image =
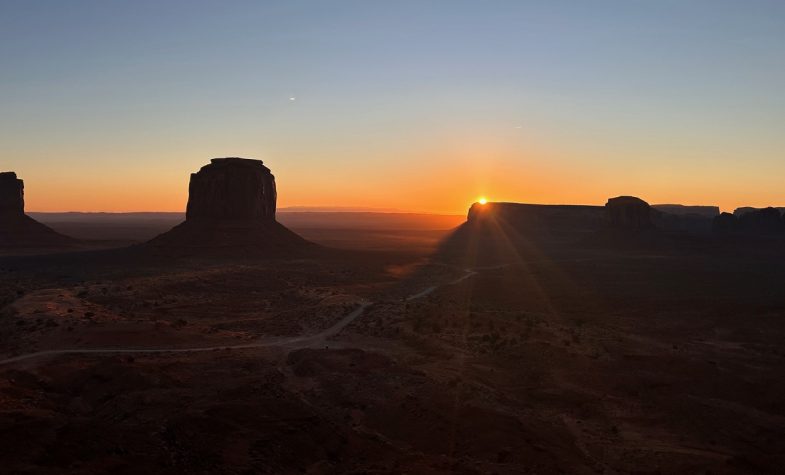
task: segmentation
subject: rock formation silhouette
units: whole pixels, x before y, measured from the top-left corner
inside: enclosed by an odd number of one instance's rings
[[[738,218],[748,213],[761,210],[766,208],[744,207],[739,207],[734,210],[733,214]],[[785,207],[773,207],[781,213],[785,213]]]
[[[612,229],[631,231],[639,231],[653,228],[652,213],[650,205],[642,199],[631,196],[619,196],[621,197],[610,198],[605,206],[606,218],[609,225]]]
[[[684,232],[696,234],[708,233],[712,231],[713,227],[713,220],[720,215],[720,210],[718,206],[688,206],[677,204],[661,204],[659,205],[651,205],[651,217],[655,228],[665,231],[674,232]]]
[[[279,252],[286,252],[315,246],[276,221],[275,216],[277,194],[274,176],[261,160],[228,157],[212,159],[210,163],[191,175],[185,222],[149,242],[148,246],[166,251],[171,254],[223,254],[236,255],[255,254],[274,255]]]
[[[715,232],[726,233],[737,233],[751,235],[772,235],[785,233],[785,216],[783,216],[779,208],[769,207],[761,209],[747,208],[741,213],[734,212],[734,214],[727,213],[723,213],[714,220],[713,229]]]
[[[22,180],[17,178],[15,172],[2,172],[0,175],[0,216],[19,216],[24,215],[24,184]]]
[[[720,214],[720,208],[717,206],[710,206],[702,205],[698,206],[692,205],[670,204],[656,204],[651,206],[652,209],[665,213],[678,216],[700,217],[712,219]]]
[[[74,239],[60,234],[26,215],[24,209],[24,182],[13,172],[1,172],[0,177],[0,248],[54,248],[67,247],[76,243]]]
[[[548,205],[495,202],[473,204],[469,210],[466,222],[443,240],[435,254],[440,258],[457,261],[466,266],[487,265],[507,263],[551,249],[589,248],[623,250],[693,251],[703,249],[711,235],[713,229],[736,229],[736,218],[731,214],[716,215],[718,206],[702,206],[664,205],[658,210],[642,199],[632,196],[621,196],[608,199],[605,206],[576,205]]]
[[[595,230],[601,227],[603,208],[598,206],[578,205],[547,205],[501,202],[492,202],[484,204],[476,203],[470,207],[467,217],[467,223],[478,223],[488,220],[496,222],[504,222],[527,233],[550,233],[564,231],[580,231]]]
[[[210,164],[203,167],[198,172],[191,175],[189,190],[189,198],[186,214],[187,219],[201,219],[224,220],[228,219],[249,220],[267,220],[271,221],[275,220],[276,201],[277,197],[274,177],[262,161],[232,157],[212,159]]]

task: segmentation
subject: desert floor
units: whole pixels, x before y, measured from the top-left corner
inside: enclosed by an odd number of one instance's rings
[[[5,473],[515,473],[778,473],[785,464],[785,299],[782,257],[714,252],[692,253],[529,244],[496,260],[453,258],[438,251],[448,232],[323,232],[324,244],[361,250],[326,250],[303,257],[282,259],[158,259],[130,251],[103,251],[40,257],[5,258],[0,261],[0,465]]]

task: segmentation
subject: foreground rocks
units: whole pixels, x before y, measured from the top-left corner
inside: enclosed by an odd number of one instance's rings
[[[192,174],[189,186],[189,196],[185,222],[149,242],[148,246],[173,254],[213,254],[240,255],[253,254],[276,255],[315,246],[275,220],[277,194],[274,176],[262,161],[231,157],[213,159],[197,173]]]
[[[24,182],[18,178],[14,172],[1,172],[0,177],[0,249],[18,249],[51,248],[56,249],[73,245],[76,241],[66,236],[60,234],[26,215],[24,211]]]

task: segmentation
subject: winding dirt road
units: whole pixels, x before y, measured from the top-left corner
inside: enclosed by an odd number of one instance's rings
[[[369,301],[363,301],[359,306],[332,326],[316,334],[293,337],[282,337],[267,339],[253,343],[237,345],[225,345],[202,347],[178,348],[108,348],[48,350],[20,355],[0,360],[0,365],[6,365],[24,361],[53,356],[97,354],[104,355],[123,354],[188,353],[205,352],[225,350],[253,349],[273,347],[292,347],[293,349],[306,347],[327,339],[339,333],[347,326],[364,314],[373,303]],[[442,287],[455,285],[472,277],[481,271],[499,269],[510,265],[504,263],[503,265],[470,269],[465,269],[465,274],[458,279],[442,284],[431,286],[419,292],[406,297],[406,302],[422,298]]]

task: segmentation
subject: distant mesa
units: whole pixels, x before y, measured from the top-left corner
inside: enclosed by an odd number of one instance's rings
[[[1,172],[0,177],[0,248],[57,248],[68,247],[76,244],[76,240],[60,234],[26,215],[24,208],[24,182],[13,172]]]
[[[583,205],[546,205],[511,203],[489,203],[482,205],[476,202],[470,209],[468,215],[468,223],[480,223],[488,221],[503,222],[524,230],[528,233],[535,232],[577,232],[598,231],[605,227],[622,230],[641,230],[654,228],[653,219],[654,211],[649,204],[639,198],[630,196],[622,196],[609,199],[604,207]]]
[[[642,199],[632,196],[620,196],[608,199],[605,206],[579,205],[549,205],[493,202],[482,205],[477,203],[471,206],[467,219],[468,223],[481,223],[485,222],[497,224],[504,222],[529,235],[564,236],[568,234],[578,235],[601,231],[632,231],[655,230],[672,233],[707,234],[712,232],[714,219],[721,214],[718,206],[688,206],[677,204],[650,205]]]
[[[315,246],[279,223],[275,219],[277,195],[275,178],[261,160],[228,157],[212,159],[210,163],[191,175],[185,222],[149,242],[148,246],[161,249],[174,254],[243,254],[247,253],[267,255]]]
[[[438,253],[446,259],[457,259],[468,265],[511,262],[526,255],[536,255],[540,250],[558,247],[584,246],[611,247],[630,249],[688,249],[717,232],[739,232],[764,234],[785,233],[785,218],[778,209],[752,210],[740,217],[727,213],[721,213],[718,206],[689,206],[674,204],[652,206],[642,199],[634,196],[618,196],[607,200],[605,206],[579,205],[555,205],[491,202],[485,204],[475,203],[469,209],[466,222],[457,228],[440,246]]]
[[[543,249],[558,247],[569,247],[594,235],[604,227],[604,210],[603,206],[581,205],[553,205],[501,202],[489,202],[485,204],[475,203],[469,210],[466,222],[460,226],[440,244],[437,254],[440,259],[459,262],[463,265],[469,267],[504,264],[531,257],[536,258]]]
[[[645,201],[639,198],[631,196],[619,196],[621,197],[610,198],[605,205],[606,217],[609,226],[613,229],[631,231],[639,231],[653,228],[652,213],[651,206]]]
[[[549,233],[562,230],[577,230],[582,231],[593,230],[601,226],[603,209],[599,206],[579,205],[548,205],[501,202],[489,202],[485,204],[474,203],[468,211],[467,222],[476,224],[488,221],[498,224],[504,223],[531,233]]]
[[[735,216],[739,218],[748,213],[752,212],[759,211],[766,208],[758,208],[752,207],[746,206],[748,207],[740,207],[735,209],[733,213]],[[785,213],[785,207],[772,207],[777,210],[781,213]]]
[[[676,204],[654,204],[656,205],[651,205],[652,209],[675,216],[712,219],[721,214],[719,206],[695,206]]]
[[[763,209],[749,208],[738,208],[734,214],[727,213],[723,213],[714,220],[713,225],[714,232],[725,233],[736,233],[756,235],[772,235],[785,233],[785,217],[780,210],[783,208],[768,207]],[[744,211],[739,212],[740,209]]]
[[[679,232],[684,232],[694,234],[706,234],[711,232],[713,228],[713,221],[721,212],[719,206],[695,206],[675,204],[658,204],[651,205],[652,211],[652,218],[655,228],[666,231]]]

